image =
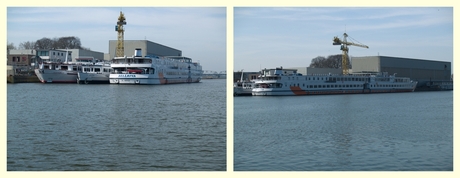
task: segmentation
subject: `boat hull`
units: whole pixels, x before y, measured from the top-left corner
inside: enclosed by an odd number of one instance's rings
[[[389,89],[366,89],[344,90],[340,89],[336,90],[299,90],[299,89],[281,90],[265,89],[261,88],[256,88],[252,90],[252,95],[255,96],[285,96],[306,95],[319,95],[340,94],[356,94],[377,93],[388,93],[409,92],[413,92],[414,90],[413,88],[397,89],[387,88]]]
[[[110,74],[109,79],[110,77],[109,82],[112,84],[132,84],[153,85],[169,84],[190,83],[197,83],[201,81],[201,77],[189,78],[184,77],[184,78],[180,77],[176,78],[168,78],[161,76],[163,75],[145,74]]]
[[[35,69],[35,73],[42,84],[43,83],[75,83],[77,80],[78,73],[75,71],[52,70],[50,69]]]
[[[97,73],[80,73],[82,72],[78,73],[77,83],[82,83],[86,84],[95,83],[103,83],[107,84],[110,83],[109,79],[109,75],[111,74]]]

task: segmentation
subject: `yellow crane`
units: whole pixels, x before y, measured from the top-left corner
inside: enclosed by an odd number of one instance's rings
[[[341,45],[341,50],[343,51],[342,60],[342,65],[343,75],[348,74],[348,45],[351,45],[365,48],[369,48],[368,46],[360,44],[353,43],[351,42],[347,42],[347,39],[345,39],[349,36],[345,33],[342,35],[344,35],[343,40],[340,40],[336,35],[333,40],[333,45]]]
[[[116,57],[123,57],[124,55],[124,30],[123,25],[126,25],[126,20],[123,13],[120,10],[120,15],[119,15],[117,24],[115,27],[115,31],[119,32],[118,33],[118,37],[116,53]]]

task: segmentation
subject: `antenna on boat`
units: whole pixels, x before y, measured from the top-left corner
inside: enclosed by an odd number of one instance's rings
[[[68,48],[66,48],[66,52],[65,63],[68,63]]]

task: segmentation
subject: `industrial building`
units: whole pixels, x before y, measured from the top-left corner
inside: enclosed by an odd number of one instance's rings
[[[69,60],[75,62],[77,60],[75,60],[76,58],[87,57],[93,57],[95,59],[104,60],[104,53],[100,52],[93,51],[89,50],[81,49],[60,49],[58,50],[64,51],[68,51],[72,54],[72,58],[73,59]]]
[[[37,51],[39,51],[39,56],[45,56],[44,59],[59,59],[60,61],[64,61],[65,59],[65,54],[68,53],[68,58],[69,56],[68,62],[72,62],[76,61],[76,58],[83,57],[92,57],[96,59],[100,59],[100,60],[104,59],[104,54],[105,53],[88,50],[82,49],[41,49],[39,50],[30,49],[26,50],[8,50],[8,58],[7,65],[12,65],[14,61],[15,62],[19,61],[15,61],[15,57],[21,56],[28,56],[27,57],[27,65],[31,66],[30,65],[30,64],[35,61],[30,61],[31,58],[35,56]],[[21,57],[22,61],[20,62],[26,61]]]
[[[388,74],[396,74],[397,77],[409,77],[411,80],[418,81],[417,87],[422,87],[427,85],[427,83],[432,82],[451,81],[451,75],[452,77],[451,68],[451,62],[428,60],[406,58],[383,56],[370,56],[366,57],[352,57],[352,69],[353,73],[383,72],[388,72]]]
[[[136,48],[140,48],[142,52],[142,56],[182,56],[182,52],[179,50],[166,46],[146,40],[124,40],[124,55],[126,56],[130,56],[134,55],[134,51]],[[110,40],[109,43],[109,59],[111,59],[115,57],[116,53],[118,40]]]

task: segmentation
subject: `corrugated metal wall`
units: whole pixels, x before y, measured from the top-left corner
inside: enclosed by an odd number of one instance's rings
[[[352,65],[353,72],[363,72],[367,71],[386,72],[390,74],[396,73],[398,77],[408,77],[419,82],[418,86],[422,86],[428,81],[447,81],[451,79],[451,62],[427,60],[405,58],[382,56],[370,56],[368,57],[353,57],[352,60],[353,61]]]
[[[372,72],[381,72],[380,69],[380,60],[378,56],[370,56],[368,57],[353,57],[351,58],[352,62],[352,69],[353,73]]]
[[[425,81],[434,80],[450,80],[451,72],[451,63],[449,62],[438,61],[415,59],[403,58],[383,56],[380,56],[381,68],[381,72],[397,73],[397,76],[408,77],[414,80],[427,80]]]
[[[124,43],[124,52],[126,56],[130,56],[134,55],[134,51],[137,47],[142,49],[142,55],[144,56],[148,55],[165,56],[181,56],[182,52],[179,50],[166,46],[146,40],[125,40]],[[110,40],[109,43],[109,55],[111,59],[115,56],[117,44],[117,40]]]

